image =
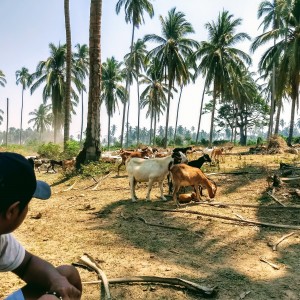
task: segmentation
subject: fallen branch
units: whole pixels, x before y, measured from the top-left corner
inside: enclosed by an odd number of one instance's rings
[[[72,185],[68,188],[62,191],[65,192],[71,190],[73,187],[74,189],[75,184],[79,181],[78,180],[74,180],[76,181],[72,184],[74,185]]]
[[[100,179],[94,188],[90,189],[94,191],[95,190],[96,190],[99,184],[111,174],[109,172],[108,174]]]
[[[280,267],[270,262],[264,258],[262,257],[260,257],[260,261],[267,263],[269,265],[273,268],[277,270],[281,269],[280,268]]]
[[[102,289],[102,285],[101,283],[103,283],[103,285],[105,293],[105,299],[110,300],[111,298],[109,287],[109,283],[107,278],[105,274],[100,267],[95,261],[94,259],[87,254],[84,254],[79,260],[80,263],[89,267],[90,268],[91,268],[98,274],[98,278],[102,281],[99,282],[100,284],[100,289]]]
[[[278,244],[280,243],[287,238],[295,234],[295,232],[291,232],[293,233],[290,233],[286,235],[285,235],[279,239],[276,243],[273,244],[272,249],[274,251],[278,250],[277,249]]]
[[[153,276],[133,276],[135,277],[131,277],[117,278],[109,279],[109,284],[119,284],[123,283],[142,282],[162,283],[164,284],[177,285],[182,286],[194,292],[199,292],[206,295],[207,296],[211,296],[216,293],[216,291],[217,287],[213,287],[211,288],[204,286],[198,284],[194,282],[179,278],[168,278]],[[89,281],[85,282],[82,282],[82,284],[96,284],[102,282],[100,281]]]
[[[147,221],[143,218],[142,217],[138,217],[138,219],[142,221],[146,224],[152,226],[162,227],[165,228],[179,230],[186,230],[183,228],[175,227],[161,224],[151,223]]]
[[[268,195],[274,199],[272,200],[274,200],[282,206],[284,207],[287,205],[285,205],[276,198],[272,193],[268,192],[267,193]]]
[[[300,207],[299,205],[293,206],[267,206],[257,205],[245,204],[231,203],[213,202],[202,201],[194,203],[189,203],[189,206],[195,206],[201,204],[207,205],[210,206],[218,206],[224,208],[232,206],[235,207],[245,207],[249,208],[266,209],[300,209]]]
[[[185,210],[181,210],[163,209],[151,209],[149,210],[160,211],[170,212],[179,213],[188,213],[193,214],[210,217],[228,220],[234,221],[243,222],[251,224],[259,225],[263,226],[280,228],[293,229],[300,230],[300,226],[292,225],[276,224],[272,223],[268,223],[256,221],[248,220],[247,219],[243,220],[235,218],[224,216],[217,215],[204,213],[197,212],[193,211]]]
[[[289,177],[282,178],[280,179],[284,182],[298,180],[300,181],[300,176],[296,176],[298,177],[294,177],[288,178]]]

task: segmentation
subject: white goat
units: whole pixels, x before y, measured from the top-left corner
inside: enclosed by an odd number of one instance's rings
[[[158,182],[161,194],[161,198],[163,201],[167,201],[163,194],[163,181],[168,173],[170,167],[174,162],[175,159],[177,161],[181,159],[179,153],[173,153],[171,156],[160,158],[147,159],[147,160],[140,158],[129,158],[126,162],[126,169],[128,173],[130,186],[131,190],[131,197],[133,202],[137,201],[137,197],[135,191],[135,189],[137,182],[148,182],[148,190],[146,198],[146,201],[150,201],[150,193],[154,182]]]

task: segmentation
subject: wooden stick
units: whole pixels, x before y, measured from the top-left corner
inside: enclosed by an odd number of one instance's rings
[[[257,221],[247,220],[243,220],[235,218],[231,218],[231,217],[217,215],[204,213],[197,212],[193,211],[185,210],[181,210],[163,209],[151,209],[149,210],[160,211],[170,212],[179,213],[187,213],[194,214],[211,217],[216,218],[229,220],[241,222],[258,225],[272,227],[280,228],[293,229],[300,230],[300,226],[292,225],[277,224],[261,222]]]
[[[153,223],[147,222],[144,218],[140,217],[137,218],[142,221],[146,224],[152,226],[162,227],[165,228],[179,230],[186,230],[183,228],[175,227],[166,225]]]
[[[207,205],[210,206],[231,207],[229,206],[238,207],[246,207],[250,208],[267,209],[300,209],[300,207],[299,205],[289,206],[267,206],[257,205],[245,204],[233,203],[229,203],[215,202],[199,201],[201,202],[193,203],[189,203],[189,206],[195,206],[201,204]]]
[[[78,179],[74,181],[76,182],[72,183],[74,184],[72,185],[68,188],[62,191],[65,192],[71,190],[75,185],[78,181]]]
[[[111,174],[109,172],[108,174],[100,179],[94,188],[92,188],[92,190],[96,190],[99,184]]]
[[[280,243],[287,238],[295,234],[295,232],[292,232],[290,233],[286,235],[285,235],[279,239],[276,243],[273,244],[272,249],[274,251],[278,250],[277,249],[278,244]]]
[[[268,195],[274,199],[272,200],[274,200],[282,206],[285,206],[283,207],[287,206],[285,205],[276,198],[272,193],[268,192],[267,193]]]
[[[100,267],[95,261],[94,259],[87,254],[85,253],[79,260],[80,263],[87,266],[91,268],[98,274],[98,278],[102,281],[98,283],[100,283],[100,287],[102,290],[102,285],[101,283],[103,283],[105,294],[106,297],[104,299],[110,300],[111,298],[111,296],[109,288],[109,283],[107,278],[105,274]],[[101,296],[100,299],[102,298]]]
[[[267,263],[269,265],[273,268],[277,270],[281,269],[280,268],[280,267],[270,262],[264,258],[262,257],[260,257],[260,261]]]
[[[199,292],[204,294],[208,296],[212,295],[216,292],[216,288],[218,287],[213,287],[211,288],[204,286],[198,284],[194,282],[179,278],[168,278],[153,276],[132,276],[134,277],[115,278],[109,279],[109,284],[116,284],[138,282],[144,282],[161,283],[173,285],[179,285],[184,287],[194,292]],[[97,280],[99,281],[92,281],[82,282],[82,284],[96,284],[101,282],[101,280]]]

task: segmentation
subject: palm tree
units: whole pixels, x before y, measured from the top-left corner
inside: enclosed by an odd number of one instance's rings
[[[139,27],[144,21],[144,11],[148,13],[151,18],[154,16],[154,12],[153,7],[150,1],[146,0],[118,0],[116,7],[116,12],[118,15],[123,5],[125,9],[125,19],[126,23],[132,23],[132,33],[131,40],[130,53],[132,52],[133,48],[134,36],[135,28],[139,28]],[[123,147],[123,140],[124,132],[125,118],[126,106],[128,101],[125,101],[123,108],[123,115],[121,135],[121,147]],[[129,98],[129,77],[130,69],[128,69],[128,73],[126,81],[126,90],[128,94],[128,100]]]
[[[259,63],[259,69],[267,73],[265,74],[270,74],[274,63],[278,64],[276,72],[278,75],[277,86],[276,90],[279,95],[287,95],[292,99],[291,112],[289,134],[287,143],[291,145],[293,134],[296,107],[299,103],[300,70],[300,35],[299,37],[300,23],[299,18],[300,4],[300,0],[290,1],[277,0],[278,13],[281,21],[278,28],[265,33],[257,37],[252,44],[253,52],[260,46],[276,38],[276,44],[268,48],[263,55]]]
[[[154,133],[153,140],[155,144],[156,124],[159,120],[161,114],[165,111],[167,103],[166,95],[168,91],[167,85],[162,82],[163,78],[159,61],[157,58],[153,58],[148,68],[147,67],[146,75],[141,75],[140,85],[141,84],[147,85],[141,95],[141,100],[140,102],[141,108],[148,107],[148,109],[146,113],[146,117],[150,116],[150,139],[149,143],[152,144],[152,128],[154,127],[153,131]]]
[[[244,33],[236,33],[236,27],[241,24],[241,19],[233,19],[233,16],[227,10],[219,14],[217,22],[206,23],[204,27],[208,30],[209,40],[201,42],[201,43],[195,54],[196,58],[200,59],[200,62],[197,68],[197,74],[203,73],[205,80],[204,90],[207,90],[212,84],[212,92],[213,98],[211,120],[209,142],[211,147],[213,137],[215,113],[217,98],[221,98],[232,75],[233,74],[241,74],[241,70],[245,68],[244,62],[251,64],[251,58],[245,52],[233,47],[236,43],[250,38],[248,34]]]
[[[89,50],[87,45],[86,44],[80,45],[79,43],[74,46],[77,50],[78,51],[73,54],[74,59],[73,63],[74,75],[79,80],[77,81],[81,83],[79,87],[79,91],[81,94],[81,122],[80,139],[80,143],[82,142],[83,124],[84,107],[83,98],[83,92],[87,90],[83,82],[88,74],[89,72]]]
[[[0,71],[0,86],[4,87],[6,83],[5,75],[1,69]]]
[[[164,147],[167,148],[168,138],[169,110],[170,108],[171,92],[174,86],[175,81],[180,82],[183,80],[187,80],[188,76],[188,67],[184,59],[192,54],[193,48],[199,46],[196,41],[187,38],[188,34],[194,33],[194,29],[190,23],[186,21],[185,16],[182,12],[177,12],[175,7],[168,12],[168,16],[164,19],[161,15],[160,19],[162,30],[162,37],[155,34],[150,34],[145,36],[143,40],[160,44],[150,51],[148,55],[151,57],[158,57],[162,68],[167,75],[168,83],[168,98],[166,120],[165,134]]]
[[[46,105],[42,104],[37,108],[39,109],[34,109],[34,111],[29,113],[30,116],[34,116],[28,121],[28,124],[33,123],[33,128],[37,130],[40,134],[40,139],[42,136],[43,132],[50,128],[52,124],[53,118],[53,116],[51,112],[51,105]]]
[[[89,85],[88,110],[87,117],[86,139],[82,150],[78,155],[76,161],[76,169],[80,168],[80,165],[89,161],[98,161],[101,155],[100,144],[100,103],[101,81],[101,24],[102,4],[102,0],[91,0],[90,11],[89,40],[89,54],[90,62]]]
[[[66,45],[58,45],[58,48],[52,43],[49,44],[50,50],[50,57],[44,61],[40,61],[36,69],[36,71],[32,76],[32,80],[36,80],[31,87],[31,93],[33,93],[41,84],[45,83],[43,90],[43,99],[45,105],[49,97],[52,101],[52,108],[54,120],[54,143],[57,139],[57,131],[61,128],[63,121],[63,102],[65,94],[65,59]]]
[[[17,70],[16,73],[16,83],[18,86],[19,82],[22,86],[22,91],[21,110],[21,114],[20,129],[20,133],[19,142],[21,146],[22,140],[22,131],[23,113],[23,102],[24,90],[28,87],[30,86],[31,82],[30,75],[27,68],[23,67],[22,66],[21,70]]]
[[[142,69],[145,69],[145,60],[147,52],[146,50],[146,46],[143,40],[142,39],[138,39],[133,45],[131,53],[125,55],[124,59],[127,65],[134,71],[134,75],[137,82],[137,86],[138,106],[138,115],[137,136],[137,144],[139,144],[139,140],[140,120],[140,101],[139,84],[138,79]],[[128,103],[128,112],[129,110],[129,101]],[[129,123],[128,122],[128,118],[127,119],[127,123]],[[127,124],[127,129],[129,125]]]
[[[65,87],[64,110],[64,149],[66,149],[67,141],[69,140],[70,130],[70,125],[71,97],[71,77],[72,59],[72,55],[71,32],[70,19],[69,4],[69,0],[64,0],[64,13],[65,19],[66,41],[66,83]]]
[[[126,99],[126,90],[121,84],[124,78],[124,74],[121,69],[122,63],[120,63],[113,57],[111,58],[107,58],[106,62],[102,63],[102,79],[101,86],[102,84],[101,97],[101,105],[104,101],[107,111],[108,117],[108,150],[110,147],[110,124],[111,118],[115,112],[118,105],[118,99],[122,101],[122,104]]]

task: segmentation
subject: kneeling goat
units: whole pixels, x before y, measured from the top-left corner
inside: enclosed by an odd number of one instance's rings
[[[173,199],[178,207],[179,203],[177,199],[177,193],[182,186],[193,186],[199,200],[200,200],[200,196],[199,187],[206,188],[208,191],[210,198],[214,198],[217,190],[216,184],[203,173],[200,169],[183,164],[178,164],[170,167],[170,172],[172,176],[173,186],[174,184]]]

